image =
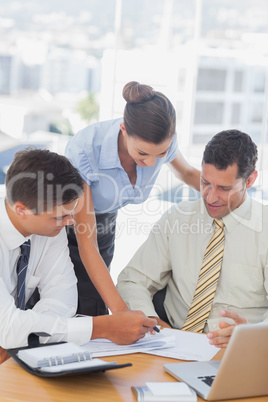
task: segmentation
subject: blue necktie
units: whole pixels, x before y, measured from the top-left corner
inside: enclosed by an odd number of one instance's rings
[[[18,282],[17,285],[17,307],[23,310],[25,309],[25,281],[28,264],[30,253],[30,240],[28,240],[20,246],[21,252],[21,253],[18,260],[17,267]]]

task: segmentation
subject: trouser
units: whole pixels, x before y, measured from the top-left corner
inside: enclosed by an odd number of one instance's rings
[[[171,326],[171,325],[168,319],[165,309],[164,304],[166,293],[167,287],[166,287],[156,292],[153,298],[153,302],[155,310],[159,317],[161,319]]]
[[[68,226],[66,229],[68,237],[68,244],[70,252],[70,256],[73,263],[76,276],[78,281],[77,285],[78,291],[78,304],[77,313],[87,315],[94,316],[108,314],[108,309],[95,287],[91,281],[87,272],[80,258],[76,237],[73,226]],[[106,213],[104,214],[96,214],[97,234],[97,240],[100,254],[102,257],[109,271],[114,252],[114,247],[117,213]]]

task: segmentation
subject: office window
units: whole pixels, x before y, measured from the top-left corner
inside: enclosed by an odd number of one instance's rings
[[[253,86],[254,92],[264,92],[265,88],[265,72],[263,71],[256,71],[254,75],[254,88]]]
[[[263,108],[263,104],[260,102],[252,104],[252,109],[251,107],[252,112],[251,117],[251,122],[254,123],[261,123],[262,121]]]
[[[253,141],[258,145],[259,151],[261,151],[260,145],[262,140],[262,136],[261,129],[256,128],[252,128],[250,131],[250,135]],[[266,194],[265,199],[267,199],[267,195]]]
[[[8,56],[2,55],[4,56],[0,56],[0,94],[2,94],[6,95],[10,93],[10,80],[12,64],[12,61],[10,56]]]
[[[241,104],[239,103],[233,103],[232,107],[231,116],[231,124],[240,124],[241,107]]]
[[[226,71],[222,69],[204,68],[200,68],[198,72],[197,85],[197,90],[200,91],[225,91]]]
[[[223,102],[210,102],[198,101],[196,102],[195,111],[195,115],[194,120],[195,124],[222,124],[223,120],[224,104]]]
[[[233,88],[234,92],[241,92],[243,87],[243,83],[244,75],[243,71],[235,71],[234,74],[234,83]]]
[[[193,144],[197,145],[200,144],[204,145],[205,144],[209,142],[207,141],[211,141],[210,140],[215,134],[214,130],[213,132],[209,133],[210,132],[202,133],[193,133]]]

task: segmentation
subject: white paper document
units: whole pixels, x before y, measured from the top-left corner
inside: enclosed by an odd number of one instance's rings
[[[136,353],[140,352],[145,353],[146,351],[157,350],[161,348],[175,347],[176,343],[175,337],[172,335],[166,335],[159,333],[160,334],[153,335],[149,333],[146,334],[145,337],[130,345],[119,345],[112,342],[106,339],[98,339],[92,340],[82,346],[82,348],[90,353],[92,357],[98,357],[118,355]]]
[[[161,350],[148,351],[144,352],[156,355],[184,360],[206,361],[210,360],[215,356],[219,349],[213,345],[210,345],[208,339],[206,335],[191,332],[172,329],[164,328],[161,332],[161,334],[167,337],[174,336],[175,338],[176,345],[170,348],[161,349]]]
[[[187,360],[206,361],[212,359],[219,350],[219,349],[214,346],[209,344],[209,340],[205,335],[189,332],[165,328],[158,333],[153,335],[148,332],[145,337],[131,345],[118,345],[108,340],[102,339],[93,340],[82,346],[82,348],[87,350],[91,355],[93,357],[98,357],[137,353],[139,352],[178,359]]]

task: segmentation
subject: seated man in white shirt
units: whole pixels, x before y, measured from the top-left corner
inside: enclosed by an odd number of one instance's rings
[[[62,230],[71,218],[79,197],[83,195],[83,182],[79,174],[66,157],[42,149],[28,149],[17,153],[7,173],[6,180],[6,199],[0,199],[0,363],[8,357],[5,349],[27,345],[28,334],[42,331],[51,335],[47,342],[60,341],[72,341],[82,344],[94,338],[106,338],[120,344],[131,343],[139,339],[156,324],[156,320],[148,318],[141,312],[124,312],[108,316],[74,318],[77,306],[77,282],[69,255],[66,232]],[[29,259],[25,264],[26,278],[19,287],[17,270],[20,253],[20,246],[30,239],[30,252]],[[32,309],[25,309],[25,305],[37,286],[41,298]],[[22,299],[20,295],[25,293]]]
[[[204,326],[201,331],[190,328],[189,330],[208,333],[210,343],[220,347],[226,347],[235,325],[248,322],[255,323],[268,319],[268,208],[247,195],[247,189],[251,188],[258,176],[255,168],[257,160],[257,147],[248,135],[237,130],[228,130],[217,134],[207,145],[203,154],[201,178],[201,200],[178,203],[170,208],[154,226],[148,238],[118,277],[117,288],[129,308],[142,310],[147,316],[156,317],[160,325],[181,329],[186,329],[186,319],[193,319],[196,312],[195,320],[204,319]],[[223,220],[224,246],[223,257],[220,272],[212,298],[207,314],[202,317],[202,303],[197,307],[195,313],[191,308],[196,292],[197,285],[204,255],[214,231],[214,218]],[[158,290],[166,288],[166,293],[163,304],[165,316],[165,323],[158,316],[152,299]],[[204,292],[208,290],[206,281]]]

